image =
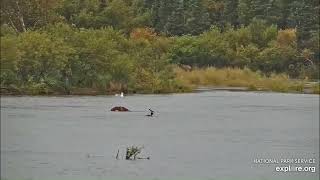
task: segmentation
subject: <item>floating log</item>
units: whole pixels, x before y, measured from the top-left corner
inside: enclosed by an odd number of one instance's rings
[[[126,160],[135,160],[137,159],[137,155],[140,154],[143,148],[144,147],[137,147],[131,146],[133,147],[127,147],[126,152]]]
[[[110,110],[112,111],[125,112],[126,112],[130,110],[126,108],[121,106],[117,106],[115,107],[114,107]]]

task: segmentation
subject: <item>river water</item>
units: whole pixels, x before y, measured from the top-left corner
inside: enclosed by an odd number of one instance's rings
[[[215,91],[185,94],[155,95],[137,95],[121,97],[109,96],[31,97],[1,97],[1,179],[182,179],[285,179],[300,178],[319,179],[319,95],[242,92]],[[150,156],[150,160],[139,160],[133,161],[123,160],[126,147],[132,145],[145,146],[140,156],[145,157]],[[316,172],[276,172],[276,166],[289,166],[316,167]],[[271,159],[279,160],[284,159],[315,159],[315,163],[281,164],[270,164]],[[119,105],[125,106],[134,112],[110,112],[111,107]],[[155,117],[146,117],[149,107],[155,111]],[[257,163],[254,159],[264,159],[265,163]],[[119,148],[120,159],[116,160],[115,156]]]

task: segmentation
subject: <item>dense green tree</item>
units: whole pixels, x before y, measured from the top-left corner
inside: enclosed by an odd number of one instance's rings
[[[207,30],[210,26],[216,26],[222,29],[225,25],[226,23],[225,10],[225,5],[223,1],[221,0],[201,0],[201,11],[204,11],[200,14],[203,14],[209,17],[205,17],[203,18],[208,18],[207,22],[204,25],[205,30]],[[205,26],[208,25],[209,23],[209,26]]]
[[[239,0],[234,0],[232,1],[228,0],[224,0],[224,18],[226,23],[230,23],[231,25],[236,27],[239,26],[239,16],[238,12]]]
[[[30,29],[38,28],[43,26],[49,23],[56,22],[60,20],[55,11],[61,0],[1,0],[1,24],[8,24],[14,29],[18,32],[24,32]]]
[[[21,58],[18,64],[18,73],[19,77],[24,82],[32,81],[33,82],[40,82],[50,78],[58,79],[63,81],[61,72],[65,69],[68,61],[69,55],[73,53],[73,49],[64,43],[63,39],[52,39],[49,35],[45,33],[33,32],[27,32],[19,36],[19,48],[21,52]]]
[[[172,17],[174,13],[179,7],[180,2],[179,1],[163,0],[158,0],[155,5],[153,10],[154,10],[156,14],[155,16],[157,17],[154,22],[155,23],[154,25],[157,31],[165,32],[165,26],[167,25],[169,17],[171,16],[171,22],[174,17]]]
[[[1,82],[1,86],[7,86],[13,84],[17,84],[17,78],[18,62],[20,61],[21,57],[21,53],[18,48],[17,43],[17,37],[15,36],[4,36],[6,37],[1,37],[1,64],[0,74]]]
[[[252,38],[252,42],[261,48],[267,46],[269,42],[276,39],[277,35],[277,27],[273,25],[269,26],[266,23],[266,21],[254,19],[250,25],[249,24],[248,28],[250,31]]]
[[[179,35],[179,36],[184,34],[185,32],[185,22],[183,16],[184,18],[184,11],[182,6],[181,6],[171,13],[171,14],[168,18],[168,20],[165,26],[165,32],[170,35]]]
[[[208,12],[203,7],[200,1],[196,0],[186,0],[185,4],[186,10],[186,21],[185,19],[186,25],[187,33],[193,35],[198,35],[209,28],[210,27],[209,16]]]
[[[298,42],[300,49],[304,48],[308,46],[308,42],[311,38],[313,32],[315,32],[319,31],[319,1],[308,0],[304,0],[302,1],[296,1],[292,2],[291,6],[291,10],[290,19],[291,23],[297,28]]]
[[[254,7],[253,0],[239,0],[238,9],[239,20],[241,24],[248,25],[254,17],[255,15],[255,11]]]

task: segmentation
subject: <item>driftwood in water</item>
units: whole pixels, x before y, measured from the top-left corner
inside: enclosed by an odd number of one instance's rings
[[[126,150],[126,160],[136,160],[136,156],[142,152],[140,151],[144,148],[142,147],[137,147],[131,146],[133,147],[128,147]]]
[[[130,110],[124,107],[120,106],[115,106],[117,107],[114,107],[110,110],[112,111],[125,112],[130,111]]]
[[[126,149],[126,153],[125,158],[127,160],[145,159],[150,160],[150,157],[138,157],[138,155],[143,151],[141,150],[145,147],[132,146],[131,147],[127,147]],[[119,149],[117,152],[116,158],[118,161],[119,157]]]

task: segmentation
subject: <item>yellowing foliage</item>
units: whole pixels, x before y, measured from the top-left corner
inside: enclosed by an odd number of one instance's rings
[[[157,35],[154,30],[155,29],[149,28],[137,28],[133,30],[130,35],[131,38],[134,39],[138,40],[139,39],[151,41],[151,40],[155,39],[155,38]]]
[[[297,43],[296,29],[285,29],[283,30],[279,30],[277,37],[277,42],[280,47],[292,46],[295,47]]]

